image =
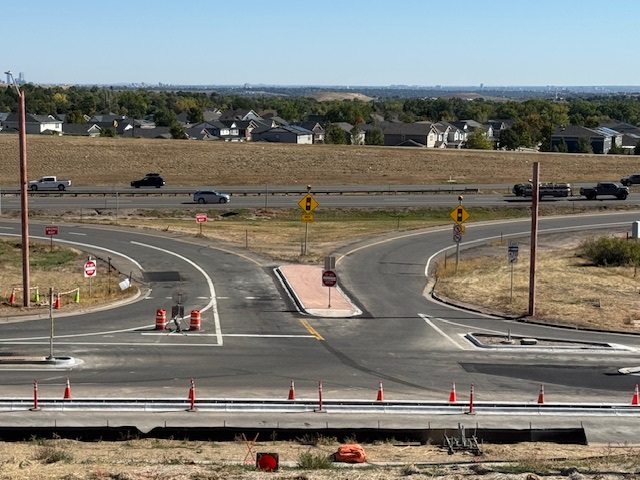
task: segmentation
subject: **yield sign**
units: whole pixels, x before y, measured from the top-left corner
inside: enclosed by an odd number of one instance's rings
[[[455,222],[460,225],[461,224],[468,220],[470,216],[468,212],[460,205],[453,210],[451,211],[450,216],[453,220]]]

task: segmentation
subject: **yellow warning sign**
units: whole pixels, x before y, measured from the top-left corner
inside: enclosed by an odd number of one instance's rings
[[[307,213],[311,213],[314,209],[318,207],[319,204],[311,194],[306,194],[298,203],[303,212]]]
[[[461,224],[468,220],[470,216],[468,212],[460,205],[453,210],[451,211],[450,216],[453,220],[455,222],[460,225]]]
[[[302,221],[306,223],[307,222],[313,222],[313,220],[314,218],[312,213],[303,213],[301,216]]]

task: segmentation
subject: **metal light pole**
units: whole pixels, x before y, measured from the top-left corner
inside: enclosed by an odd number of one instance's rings
[[[28,216],[27,177],[26,136],[26,118],[25,95],[24,90],[19,88],[11,71],[7,71],[4,73],[10,77],[18,93],[19,99],[18,106],[19,128],[20,173],[21,216],[22,250],[23,292],[23,307],[30,307],[30,280],[29,257],[29,239]]]

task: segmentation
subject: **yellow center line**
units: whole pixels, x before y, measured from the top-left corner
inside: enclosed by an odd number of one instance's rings
[[[324,339],[309,323],[306,319],[300,319],[301,324],[308,330],[310,334],[314,336],[317,340],[322,341],[324,341]]]

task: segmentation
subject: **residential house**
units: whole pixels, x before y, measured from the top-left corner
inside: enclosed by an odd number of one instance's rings
[[[252,141],[252,131],[258,128],[271,128],[277,126],[277,124],[269,120],[259,119],[252,119],[250,120],[219,120],[218,122],[232,128],[237,129],[238,133],[237,134],[239,141]]]
[[[434,148],[438,137],[438,132],[433,123],[428,122],[422,123],[386,123],[381,125],[384,135],[384,146],[418,146],[430,148]]]
[[[305,121],[301,122],[295,122],[291,125],[299,126],[313,132],[313,143],[316,144],[320,143],[320,144],[325,142],[325,130],[319,122],[309,121]]]
[[[290,125],[288,126],[280,126],[269,128],[262,128],[254,129],[252,133],[252,141],[259,141],[285,143],[306,144],[313,144],[313,132],[298,126]]]
[[[241,120],[246,120],[259,119],[261,118],[257,113],[252,110],[242,109],[235,110],[229,110],[222,112],[218,119],[221,121],[232,120],[236,121]]]
[[[348,144],[353,145],[365,145],[365,130],[359,127],[354,130],[354,126],[347,122],[336,122],[335,124],[339,126],[345,133]]]
[[[26,134],[41,134],[46,133],[51,134],[53,133],[62,134],[62,121],[51,115],[40,115],[26,114],[25,118]],[[14,131],[18,131],[19,127],[18,113],[10,113],[3,122],[3,130]]]
[[[563,141],[567,145],[568,153],[577,153],[580,139],[584,139],[589,142],[594,153],[599,154],[606,154],[610,150],[613,143],[617,143],[619,138],[620,146],[622,143],[622,134],[613,130],[603,127],[589,128],[577,125],[558,126],[551,137],[551,149],[557,148]]]
[[[71,123],[67,123],[63,124],[63,134],[66,136],[83,136],[96,137],[100,136],[102,130],[98,124],[89,122],[90,123],[81,123],[77,124]]]
[[[186,132],[190,139],[203,140],[219,140],[231,142],[238,142],[246,140],[240,135],[240,131],[235,122],[231,122],[227,126],[226,122],[216,121],[210,121],[194,125],[186,130]]]
[[[463,147],[467,139],[467,133],[451,123],[445,121],[441,121],[434,124],[439,133],[438,141],[444,143],[442,148],[459,149]]]

